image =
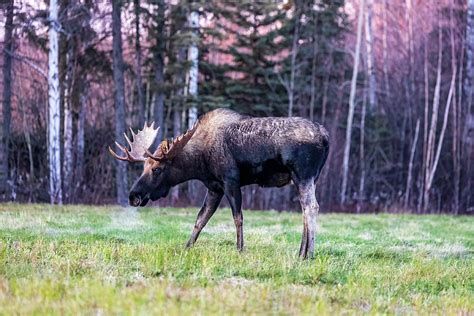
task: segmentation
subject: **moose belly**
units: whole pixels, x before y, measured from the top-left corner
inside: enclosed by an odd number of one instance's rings
[[[275,159],[270,159],[258,164],[242,163],[240,166],[240,177],[241,185],[257,184],[262,187],[281,187],[286,185],[291,181],[291,177],[289,169],[284,166],[281,162]]]

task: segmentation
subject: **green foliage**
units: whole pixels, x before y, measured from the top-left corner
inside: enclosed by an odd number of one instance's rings
[[[228,40],[231,44],[211,48],[228,58],[229,62],[217,65],[205,60],[201,63],[200,70],[204,77],[200,94],[209,100],[215,97],[216,108],[224,98],[225,105],[244,113],[255,115],[287,115],[288,95],[287,87],[291,70],[291,54],[296,25],[298,39],[296,43],[297,57],[295,83],[295,94],[299,109],[299,115],[308,116],[311,85],[320,92],[325,78],[329,83],[328,91],[337,91],[332,86],[341,80],[333,70],[345,62],[347,56],[334,48],[335,44],[346,30],[346,18],[342,10],[345,1],[324,1],[316,4],[312,1],[295,1],[296,7],[291,11],[273,2],[264,2],[234,1],[224,5],[217,3],[206,9],[212,12],[215,23],[213,30],[205,33],[206,43],[211,43],[213,38],[220,40]],[[321,104],[322,93],[318,93],[315,104]],[[203,56],[207,55],[209,50],[203,47]]]
[[[235,249],[235,230],[229,209],[220,210],[206,227],[194,248],[185,251],[184,245],[192,229],[197,210],[164,208],[160,209],[146,208],[141,211],[112,207],[28,205],[4,204],[0,206],[0,314],[76,314],[109,313],[178,315],[187,314],[269,314],[349,314],[360,313],[383,314],[468,314],[474,312],[474,222],[472,217],[388,215],[362,215],[334,214],[319,216],[316,259],[302,262],[296,257],[302,226],[300,213],[247,212],[245,218],[246,250],[239,254]]]
[[[275,3],[269,2],[236,2],[221,4],[215,3],[213,10],[215,17],[216,26],[212,35],[220,39],[228,39],[233,42],[227,47],[219,47],[218,51],[232,61],[218,65],[205,64],[204,72],[206,80],[203,84],[203,94],[210,93],[217,98],[224,98],[230,107],[242,113],[261,115],[283,114],[287,102],[284,90],[274,74],[276,63],[275,57],[282,53],[281,48],[276,42],[277,30],[276,21],[283,19],[284,14]]]

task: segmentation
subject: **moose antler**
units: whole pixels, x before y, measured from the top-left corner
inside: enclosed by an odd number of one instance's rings
[[[197,127],[198,123],[196,122],[190,130],[186,131],[183,135],[179,136],[175,139],[170,141],[166,139],[159,146],[156,154],[153,154],[147,150],[146,151],[147,156],[155,160],[170,160],[174,158],[176,154],[180,152],[185,145],[186,145],[193,135]]]
[[[154,123],[153,121],[149,127],[145,122],[143,129],[136,133],[130,128],[132,135],[133,142],[129,139],[126,133],[124,133],[125,138],[127,142],[130,146],[130,150],[116,142],[115,143],[120,150],[125,153],[125,156],[120,156],[115,153],[109,145],[109,149],[110,154],[117,159],[124,161],[133,162],[141,162],[145,161],[148,152],[148,148],[152,145],[155,139],[159,129],[159,127],[155,129],[154,127]]]

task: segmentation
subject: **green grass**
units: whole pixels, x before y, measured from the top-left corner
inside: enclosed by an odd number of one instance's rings
[[[310,261],[300,261],[297,257],[302,226],[301,214],[245,211],[244,233],[246,249],[242,254],[236,251],[233,221],[229,209],[220,209],[204,230],[194,248],[185,251],[184,245],[192,229],[197,209],[148,208],[138,211],[113,207],[74,206],[56,207],[37,205],[0,204],[0,314],[164,314],[168,315],[207,314],[312,314],[463,314],[474,314],[474,217],[390,215],[362,215],[332,214],[319,216],[316,258]]]

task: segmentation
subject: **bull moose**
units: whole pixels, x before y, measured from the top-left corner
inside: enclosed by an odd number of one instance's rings
[[[321,125],[302,118],[294,117],[267,117],[261,118],[246,116],[227,109],[216,109],[201,116],[195,125],[185,133],[173,140],[164,139],[153,153],[148,148],[154,143],[159,127],[155,129],[152,123],[136,133],[132,132],[133,140],[124,135],[131,149],[125,147],[116,142],[117,147],[124,153],[121,157],[109,147],[110,153],[119,160],[131,162],[144,162],[144,169],[142,174],[133,185],[129,194],[129,203],[133,206],[145,206],[149,200],[153,201],[165,197],[172,187],[192,179],[200,180],[207,188],[207,193],[198,215],[190,238],[186,246],[190,247],[195,243],[201,231],[215,212],[224,194],[230,205],[237,232],[237,248],[240,252],[244,248],[241,186],[257,184],[263,187],[282,187],[293,181],[297,188],[303,215],[304,226],[299,254],[303,259],[314,256],[314,248],[316,228],[316,219],[319,209],[315,194],[315,185],[327,158],[329,149],[329,137],[325,128]]]

